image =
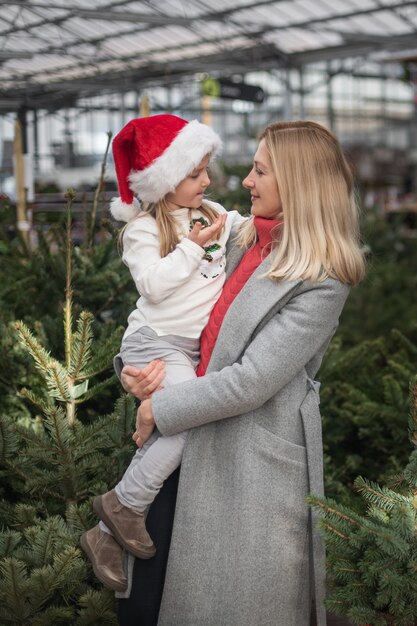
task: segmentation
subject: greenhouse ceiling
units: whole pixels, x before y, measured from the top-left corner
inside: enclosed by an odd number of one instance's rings
[[[75,104],[78,98],[112,92],[139,91],[148,85],[167,84],[180,81],[185,77],[205,73],[225,77],[244,74],[249,71],[300,67],[321,61],[342,64],[347,57],[381,61],[399,53],[417,56],[417,2],[381,0],[117,0],[110,1],[100,0],[17,0],[13,2],[0,0],[0,110],[13,111],[23,107],[57,109]]]

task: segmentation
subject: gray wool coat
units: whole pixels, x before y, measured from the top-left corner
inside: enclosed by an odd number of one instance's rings
[[[318,384],[314,379],[326,348],[335,330],[350,287],[332,279],[315,284],[299,280],[279,282],[260,277],[268,268],[268,257],[257,269],[233,302],[224,319],[206,376],[186,383],[161,390],[153,396],[153,408],[156,424],[162,434],[167,436],[190,428],[183,457],[170,554],[158,626],[309,626],[312,595],[316,597],[318,626],[325,626],[324,595],[324,554],[323,543],[304,499],[309,492],[323,493],[321,421],[319,410]],[[233,247],[228,256],[228,275],[234,270],[243,253]]]

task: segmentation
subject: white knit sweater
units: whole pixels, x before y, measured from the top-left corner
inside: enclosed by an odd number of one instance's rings
[[[149,326],[159,335],[173,334],[197,339],[208,320],[210,313],[220,294],[225,280],[225,246],[233,224],[244,219],[236,210],[228,212],[225,228],[217,242],[221,248],[213,252],[211,261],[204,259],[205,250],[187,238],[190,224],[189,208],[180,208],[171,212],[178,224],[178,232],[181,240],[174,250],[165,257],[161,259],[158,228],[155,219],[148,214],[142,213],[128,224],[123,235],[123,260],[129,268],[141,297],[137,301],[135,310],[129,315],[125,338],[142,326]],[[220,213],[224,213],[225,209],[221,205],[210,202],[210,206]],[[202,216],[200,210],[192,210],[191,220]]]

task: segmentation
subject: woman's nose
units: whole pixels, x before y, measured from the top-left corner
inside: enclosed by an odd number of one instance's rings
[[[253,181],[250,177],[250,175],[249,175],[242,181],[242,185],[246,188],[248,189],[253,187]]]
[[[208,174],[207,174],[203,177],[202,182],[202,187],[204,188],[208,187],[211,181]]]

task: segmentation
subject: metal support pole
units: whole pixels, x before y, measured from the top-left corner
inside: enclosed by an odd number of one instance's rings
[[[66,168],[70,168],[72,165],[72,150],[71,137],[70,120],[69,111],[65,109],[64,114],[64,135],[63,158],[63,166]]]
[[[291,76],[290,69],[287,68],[285,71],[285,78],[284,82],[285,88],[284,101],[283,114],[284,120],[288,120],[292,119],[292,97]]]
[[[388,121],[387,110],[387,78],[385,74],[383,69],[381,69],[381,85],[382,89],[381,98],[380,105],[381,103],[380,124],[380,142],[382,146],[387,146],[388,142],[388,132],[389,130],[387,126]]]
[[[328,64],[327,72],[328,76],[327,85],[327,117],[328,125],[331,131],[335,133],[335,116],[333,98],[333,77],[330,70],[330,65]]]
[[[37,109],[33,109],[33,130],[34,152],[34,170],[36,174],[40,174],[40,165],[39,142],[39,137],[38,118],[38,114]]]
[[[17,113],[17,119],[20,124],[20,130],[21,136],[22,150],[23,154],[27,154],[28,150],[27,124],[27,109],[25,106],[21,106]]]
[[[121,100],[120,103],[121,124],[121,128],[123,128],[126,122],[126,95],[123,91],[120,95]]]
[[[412,174],[411,187],[413,193],[417,194],[417,64],[413,63],[410,68],[411,80],[413,91],[413,111],[411,120],[410,137],[410,146],[409,150]]]
[[[167,102],[167,111],[168,113],[172,113],[173,107],[172,88],[172,85],[168,85],[166,88]]]
[[[304,94],[305,96],[304,89],[304,71],[302,66],[301,65],[298,71],[299,77],[299,118],[304,120],[305,116],[305,107]]]

